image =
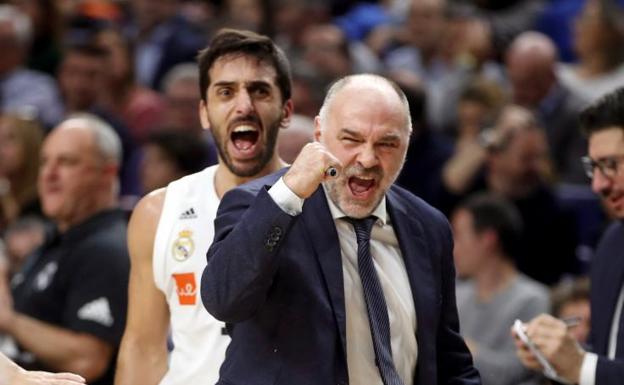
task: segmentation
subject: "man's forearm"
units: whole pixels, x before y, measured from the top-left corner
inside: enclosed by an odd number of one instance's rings
[[[152,343],[142,343],[138,340],[130,337],[124,336],[118,358],[115,379],[115,385],[133,385],[137,384],[150,385],[157,385],[163,378],[167,370],[167,354],[166,345],[156,346]]]
[[[88,380],[99,377],[105,371],[112,356],[112,347],[95,337],[54,326],[22,314],[16,314],[7,331],[25,350],[31,352],[41,362],[53,370],[74,372],[83,376]]]

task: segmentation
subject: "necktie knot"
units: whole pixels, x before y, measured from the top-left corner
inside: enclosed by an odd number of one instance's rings
[[[357,243],[359,244],[363,242],[367,242],[370,241],[371,234],[372,228],[376,220],[375,216],[370,216],[362,219],[350,218],[351,217],[346,218],[352,225],[354,229],[356,235]]]

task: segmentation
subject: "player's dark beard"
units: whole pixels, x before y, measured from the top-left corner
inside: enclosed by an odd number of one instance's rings
[[[229,170],[238,177],[251,177],[261,172],[271,159],[274,153],[282,117],[281,114],[278,118],[259,133],[258,144],[263,140],[263,135],[266,131],[266,142],[263,147],[261,152],[254,158],[249,160],[245,164],[251,164],[247,167],[237,167],[232,160],[226,148],[226,139],[219,134],[224,132],[228,136],[228,130],[222,130],[216,127],[210,122],[215,129],[211,130],[219,155]],[[255,116],[249,116],[237,120],[238,122],[245,121],[252,121],[260,124],[259,118]]]

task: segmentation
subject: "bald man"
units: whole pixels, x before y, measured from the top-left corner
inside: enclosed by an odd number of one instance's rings
[[[0,289],[0,330],[14,345],[10,350],[5,343],[2,348],[19,365],[28,369],[73,372],[82,376],[91,385],[111,385],[115,366],[115,357],[125,325],[129,268],[129,257],[126,244],[126,214],[118,208],[118,172],[121,161],[122,149],[119,137],[108,124],[91,114],[82,113],[70,116],[49,133],[42,146],[38,183],[38,192],[44,214],[56,225],[40,249],[30,256],[27,263],[14,276],[11,282],[11,291]]]
[[[554,159],[555,169],[561,182],[586,184],[587,180],[579,160],[585,153],[586,143],[580,132],[578,125],[578,115],[585,103],[558,81],[556,74],[558,55],[557,49],[549,37],[540,33],[530,31],[521,34],[511,43],[506,55],[506,68],[511,83],[514,102],[533,110],[546,131],[550,149]]]
[[[230,191],[222,200],[215,222],[215,236],[201,282],[202,300],[208,311],[217,318],[228,323],[232,339],[220,372],[220,384],[292,384],[305,385],[328,384],[407,385],[476,385],[481,383],[470,354],[458,330],[451,232],[444,216],[420,199],[393,184],[403,166],[412,129],[408,102],[399,87],[385,78],[374,75],[353,75],[340,80],[331,87],[315,122],[314,142],[305,146],[290,168]],[[331,166],[339,172],[333,176],[326,172]]]

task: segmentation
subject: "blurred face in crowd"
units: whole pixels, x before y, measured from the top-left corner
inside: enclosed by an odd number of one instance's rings
[[[528,49],[524,51],[512,51],[508,54],[506,62],[507,72],[511,83],[514,102],[524,106],[531,107],[538,106],[541,102],[548,94],[555,81],[554,64],[555,66],[554,58],[548,56],[544,53],[539,53],[539,47],[532,50]]]
[[[165,91],[165,98],[167,105],[165,117],[166,122],[165,127],[173,129],[177,131],[184,131],[201,135],[202,132],[201,125],[197,112],[197,106],[200,99],[200,95],[197,83],[197,79],[180,79],[168,85]]]
[[[453,251],[457,275],[460,277],[468,278],[474,275],[487,262],[486,255],[486,251],[484,234],[475,231],[473,223],[473,216],[471,212],[465,209],[460,208],[452,215],[451,222],[453,231],[454,247]]]
[[[548,144],[544,133],[538,127],[522,127],[529,124],[524,115],[529,113],[522,109],[512,107],[506,109],[498,120],[496,129],[502,137],[503,147],[489,156],[489,172],[505,183],[505,191],[498,191],[508,197],[521,197],[535,190],[547,173],[549,162]]]
[[[333,25],[315,25],[307,28],[304,33],[302,38],[305,49],[304,55],[306,62],[310,63],[319,73],[332,79],[345,76],[352,72],[350,58],[347,49],[347,44],[345,36],[339,28]]]
[[[230,54],[218,58],[209,70],[210,82],[207,92],[207,101],[200,101],[200,115],[203,126],[210,129],[214,137],[220,158],[232,173],[241,177],[253,176],[264,170],[273,157],[279,128],[287,126],[292,112],[292,104],[290,100],[283,103],[281,93],[276,82],[276,70],[270,63],[259,62],[257,58],[246,55]]]
[[[572,41],[576,52],[580,57],[585,58],[594,53],[599,52],[610,46],[609,40],[612,39],[612,32],[606,27],[599,2],[595,1],[586,1],[586,4],[581,13],[576,19],[574,24],[573,37]]]
[[[96,102],[100,91],[104,85],[105,67],[105,60],[99,57],[87,55],[79,53],[69,53],[64,59],[60,67],[58,79],[62,94],[68,111],[82,111],[87,110],[93,106]]]
[[[3,74],[14,69],[16,66],[20,65],[23,59],[23,51],[21,46],[19,43],[12,23],[4,22],[0,22],[0,51],[3,53],[0,56],[0,74]]]
[[[324,119],[316,118],[315,138],[325,146],[341,162],[343,169],[339,175],[325,182],[330,198],[346,215],[356,218],[364,218],[374,210],[399,174],[405,159],[410,132],[408,120],[408,112],[395,90],[388,85],[377,80],[372,85],[364,84],[364,80],[357,79],[339,89],[328,103]]]
[[[24,153],[22,144],[21,144],[14,127],[11,126],[10,122],[6,119],[0,119],[0,177],[9,177],[13,176],[21,170],[24,159]]]
[[[140,168],[140,175],[143,192],[147,193],[156,189],[164,187],[174,180],[178,179],[184,175],[172,159],[166,153],[161,147],[153,144],[146,144],[143,148],[143,157]]]
[[[575,301],[569,302],[563,305],[556,316],[562,319],[579,317],[580,321],[578,325],[569,329],[570,334],[580,343],[586,343],[588,339],[591,326],[591,315],[589,299],[580,299]]]
[[[598,166],[593,169],[592,187],[593,191],[601,196],[606,207],[609,213],[620,219],[624,219],[624,130],[620,127],[612,127],[592,133],[589,139],[589,157],[595,162],[604,163],[609,170],[604,172],[611,175],[606,175]]]
[[[128,48],[128,44],[120,33],[111,29],[101,32],[97,37],[98,46],[100,46],[108,52],[107,68],[108,68],[107,74],[112,83],[109,87],[119,86],[120,83],[130,78],[130,72],[132,71],[130,58]]]
[[[426,52],[435,51],[440,44],[446,25],[445,9],[446,5],[445,0],[412,0],[412,4],[410,10],[407,25],[409,36],[414,46]]]
[[[156,1],[152,0],[132,0],[131,2],[133,13],[136,19],[139,28],[142,32],[147,31],[166,20],[175,14],[178,4],[178,0],[160,0]]]
[[[40,170],[38,182],[38,189],[43,211],[49,217],[55,221],[62,230],[82,221],[99,210],[99,198],[103,192],[110,191],[112,182],[116,175],[116,166],[105,163],[103,158],[96,147],[93,133],[82,126],[82,122],[78,119],[72,119],[63,123],[46,137],[42,148]]]

